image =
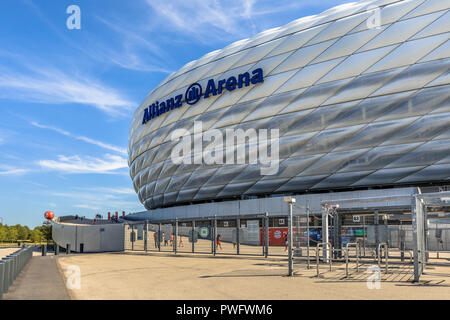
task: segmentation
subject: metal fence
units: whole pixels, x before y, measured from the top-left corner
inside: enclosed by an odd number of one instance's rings
[[[427,240],[426,242],[427,250],[439,252],[440,251],[450,251],[450,228],[448,224],[442,225],[436,224],[432,224],[427,231]],[[389,226],[389,233],[388,238],[390,246],[400,248],[404,242],[405,249],[412,250],[413,244],[413,231],[411,225],[401,225],[399,226]]]
[[[288,216],[265,217],[265,215],[253,216],[209,217],[190,219],[177,219],[173,220],[128,222],[125,228],[125,250],[146,251],[209,253],[224,254],[235,254],[266,255],[265,249],[267,241],[267,255],[280,256],[287,256]],[[314,215],[308,217],[303,214],[295,214],[293,218],[293,240],[292,247],[294,257],[299,257],[315,259],[317,244],[322,241],[322,228],[320,216]],[[376,249],[377,243],[375,239],[374,226],[372,221],[365,222],[361,221],[342,226],[342,248],[348,243],[360,243],[362,254],[368,254]],[[390,248],[395,248],[407,250],[412,250],[412,225],[379,225],[379,237],[381,241],[388,243]],[[433,225],[428,231],[427,244],[429,251],[450,251],[450,228],[446,225],[437,227]],[[332,226],[329,235],[329,241],[333,244],[334,238]],[[217,244],[217,237],[220,237],[220,245]]]
[[[259,215],[245,215],[222,217],[204,217],[192,219],[177,219],[173,220],[128,222],[125,228],[125,250],[140,251],[155,251],[179,253],[200,253],[218,255],[233,255],[276,256],[284,257],[288,255],[287,244],[288,222],[287,216],[269,217],[265,214]]]
[[[127,222],[125,226],[125,250],[150,252],[185,253],[199,253],[215,255],[250,255],[254,256],[288,258],[288,274],[292,275],[300,269],[316,269],[318,276],[328,271],[345,270],[345,277],[349,278],[349,269],[365,270],[372,265],[383,265],[383,270],[387,270],[388,263],[400,264],[409,268],[413,263],[412,238],[412,225],[395,225],[381,217],[376,219],[368,214],[354,217],[350,214],[343,216],[338,226],[333,220],[326,229],[322,226],[323,215],[311,214],[308,207],[304,208],[297,207],[291,222],[289,216],[248,215],[192,218],[182,218],[171,220],[159,220]],[[448,229],[440,224],[438,226],[432,225],[428,231],[428,250],[447,250],[448,242]],[[290,244],[289,229],[292,224],[292,240]],[[323,230],[328,230],[324,246]]]
[[[28,247],[24,247],[5,257],[0,261],[0,299],[2,299],[3,293],[6,293],[17,277],[20,272],[32,257],[33,247],[29,246]]]

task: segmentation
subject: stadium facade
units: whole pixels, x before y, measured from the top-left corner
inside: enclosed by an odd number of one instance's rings
[[[318,15],[302,18],[284,26],[265,31],[252,38],[238,41],[189,63],[168,77],[150,92],[134,114],[129,135],[129,167],[135,190],[148,212],[143,217],[147,219],[154,212],[160,212],[160,217],[181,209],[189,217],[191,208],[218,202],[228,203],[233,208],[244,199],[271,199],[285,194],[304,195],[334,192],[333,197],[361,190],[367,195],[375,188],[389,194],[406,187],[450,185],[450,41],[450,2],[440,0],[414,0],[408,1],[380,0],[358,2],[332,8]],[[277,138],[268,133],[263,141],[259,135],[256,142],[249,137],[243,145],[231,148],[234,162],[225,161],[230,152],[224,145],[223,163],[195,162],[198,152],[204,152],[213,142],[200,134],[209,131],[225,133],[229,130],[240,130],[277,130]],[[270,159],[269,165],[276,164],[274,172],[263,174],[261,170],[267,163],[239,159],[241,151],[248,151],[253,142],[266,145],[271,155],[277,146],[277,159]],[[183,138],[174,139],[174,133],[183,130],[192,134],[192,152],[183,152],[178,162],[173,160],[173,152]],[[282,200],[274,199],[276,206],[281,206]],[[200,213],[192,209],[192,216]]]

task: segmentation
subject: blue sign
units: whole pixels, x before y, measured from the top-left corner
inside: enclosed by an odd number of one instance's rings
[[[212,79],[209,79],[206,86],[205,92],[203,94],[203,87],[198,83],[192,83],[187,89],[184,96],[184,101],[189,105],[193,105],[200,101],[202,97],[205,99],[211,96],[221,95],[226,90],[231,91],[249,86],[251,84],[255,85],[255,84],[264,82],[263,71],[261,68],[257,68],[250,73],[246,72],[237,76],[238,77],[232,76],[227,79],[222,79],[216,82]],[[181,94],[161,102],[157,101],[145,108],[142,123],[145,124],[152,119],[172,110],[183,106],[183,96]]]

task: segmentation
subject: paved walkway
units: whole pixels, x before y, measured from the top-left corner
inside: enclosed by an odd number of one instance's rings
[[[53,256],[34,256],[24,268],[7,292],[3,297],[4,300],[68,300],[70,298],[67,292],[63,278],[58,268],[56,260],[58,260]]]
[[[315,266],[308,270],[305,264],[294,264],[296,273],[294,277],[287,277],[287,258],[261,257],[201,254],[142,252],[128,252],[112,253],[61,255],[57,260],[63,271],[73,265],[80,269],[80,288],[69,291],[72,299],[190,299],[194,300],[211,299],[261,299],[265,300],[292,299],[365,299],[369,300],[388,299],[441,299],[450,300],[450,266],[427,266],[425,275],[421,277],[420,284],[408,281],[412,275],[412,264],[398,264],[390,266],[389,274],[381,273],[380,289],[368,286],[367,281],[375,273],[367,273],[367,268],[373,264],[373,259],[365,259],[372,263],[361,265],[359,274],[356,272],[354,263],[350,265],[350,279],[345,279],[345,263],[333,263],[333,269],[330,273],[326,264],[321,266],[321,277],[317,279]]]

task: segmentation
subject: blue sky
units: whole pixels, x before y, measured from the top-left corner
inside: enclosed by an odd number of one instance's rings
[[[127,166],[127,148],[128,132],[132,114],[148,92],[172,72],[189,62],[240,39],[247,38],[267,29],[283,25],[301,17],[319,13],[333,6],[348,2],[340,0],[271,0],[222,0],[137,0],[133,1],[113,0],[2,0],[0,7],[0,217],[9,225],[19,223],[33,227],[42,223],[44,210],[53,210],[56,215],[77,214],[91,217],[98,213],[105,215],[109,211],[135,212],[144,210],[133,189]],[[66,8],[74,3],[81,8],[81,29],[68,30]]]

